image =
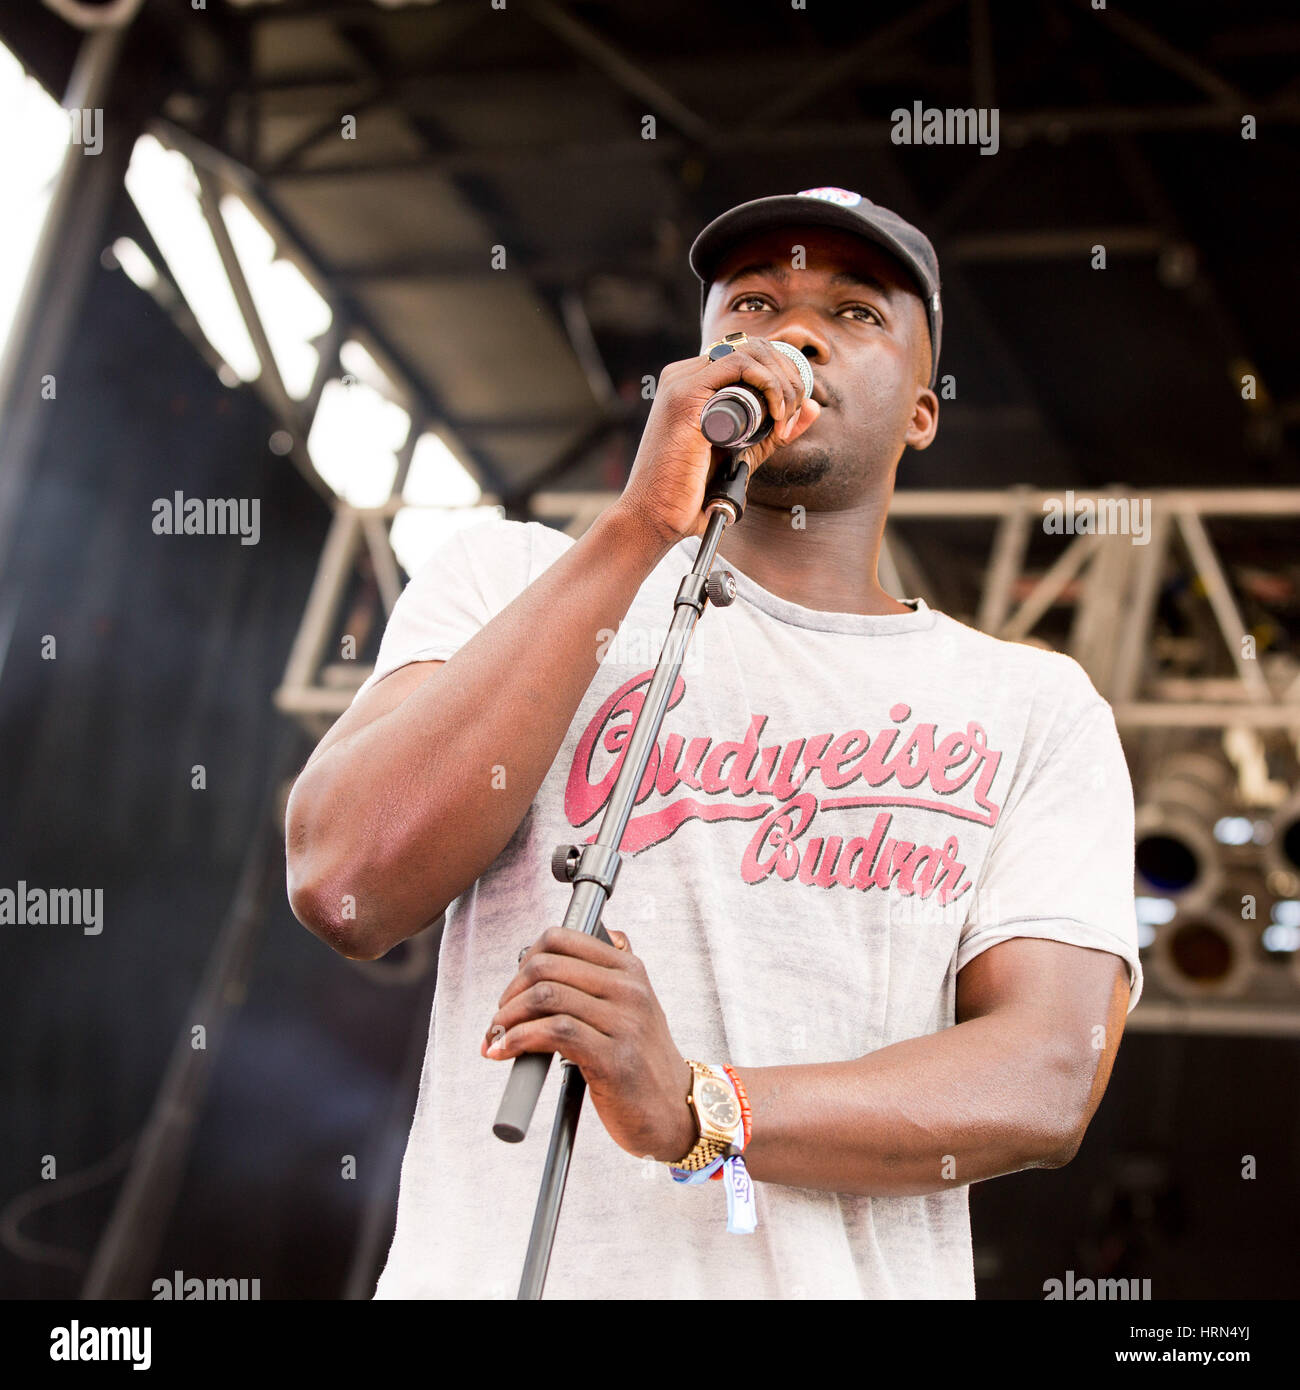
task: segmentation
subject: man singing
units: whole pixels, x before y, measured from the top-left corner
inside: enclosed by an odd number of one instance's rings
[[[524,1256],[561,1068],[552,1066],[528,1139],[506,1146],[491,1131],[512,1057],[554,1051],[580,1066],[594,1111],[579,1129],[547,1282],[550,1298],[973,1298],[968,1184],[1071,1159],[1099,1102],[1141,981],[1133,897],[1133,795],[1111,709],[1072,658],[981,634],[918,599],[895,601],[877,580],[882,535],[901,455],[934,440],[942,314],[937,257],[918,229],[854,192],[825,188],[742,203],[704,228],[690,254],[704,288],[700,355],[665,367],[626,489],[577,542],[540,524],[495,521],[458,533],[415,574],[390,618],[375,670],[300,774],[287,810],[289,892],[297,917],[344,956],[371,960],[447,913],[428,1050],[402,1175],[395,1237],[376,1297],[513,1298]],[[702,615],[638,793],[606,922],[615,946],[558,926],[572,890],[550,876],[552,848],[595,838],[684,575],[697,554],[712,456],[699,419],[716,391],[741,382],[761,396],[776,428],[754,448],[744,519],[723,533],[718,563],[736,575],[737,601]],[[811,398],[775,339],[799,349],[815,375]]]

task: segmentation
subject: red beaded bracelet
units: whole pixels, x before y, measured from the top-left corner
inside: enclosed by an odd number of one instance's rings
[[[752,1130],[752,1114],[746,1091],[738,1076],[731,1066],[723,1064],[723,1068],[734,1086],[741,1109],[743,1125],[743,1147],[747,1147],[750,1141]]]
[[[741,1109],[742,1121],[742,1149],[748,1147],[752,1131],[752,1115],[746,1092],[735,1071],[728,1065],[722,1063],[722,1068],[733,1085]],[[721,1180],[724,1171],[721,1166],[710,1176],[710,1180]]]

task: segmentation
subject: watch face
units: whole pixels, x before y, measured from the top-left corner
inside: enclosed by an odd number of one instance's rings
[[[711,1123],[721,1129],[726,1130],[733,1129],[740,1117],[739,1107],[730,1088],[713,1079],[706,1079],[700,1087],[700,1104]]]

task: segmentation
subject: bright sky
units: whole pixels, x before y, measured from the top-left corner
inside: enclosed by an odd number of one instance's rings
[[[69,135],[68,115],[49,97],[35,80],[27,77],[13,55],[0,44],[0,126],[8,135],[0,144],[0,186],[6,190],[5,216],[0,219],[0,341],[7,341],[21,291]]]
[[[198,200],[198,182],[189,160],[146,134],[137,141],[126,178],[127,189],[207,339],[227,365],[221,378],[231,384],[256,381],[261,366]],[[0,44],[0,127],[12,137],[0,143],[0,186],[6,190],[6,216],[0,220],[0,343],[6,341],[69,137],[69,116],[21,67],[14,56]],[[340,352],[343,378],[326,384],[306,445],[319,473],[337,494],[356,507],[377,506],[387,501],[395,474],[396,456],[411,425],[400,394],[359,343],[348,341]],[[294,400],[306,398],[319,363],[313,342],[331,325],[331,311],[326,300],[288,258],[278,257],[275,239],[243,200],[225,195],[220,208],[285,387]],[[441,437],[428,431],[417,441],[403,497],[410,504],[395,517],[391,537],[400,562],[411,573],[450,531],[501,513],[499,508],[479,507],[480,489]],[[147,292],[158,272],[136,243],[121,238],[113,247],[123,271]]]

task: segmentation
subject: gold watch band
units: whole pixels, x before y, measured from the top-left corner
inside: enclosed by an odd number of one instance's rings
[[[688,1171],[697,1171],[706,1167],[718,1157],[724,1155],[731,1146],[718,1141],[701,1137],[695,1146],[685,1158],[670,1166]]]
[[[687,1171],[697,1171],[706,1167],[718,1157],[726,1154],[732,1146],[727,1141],[711,1138],[700,1133],[695,1144],[685,1157],[669,1166]],[[693,1102],[694,1079],[699,1076],[719,1077],[718,1070],[690,1059],[685,1059],[693,1072],[692,1088],[685,1099],[695,1117],[698,1128],[700,1121]],[[727,1081],[723,1072],[722,1079]]]

